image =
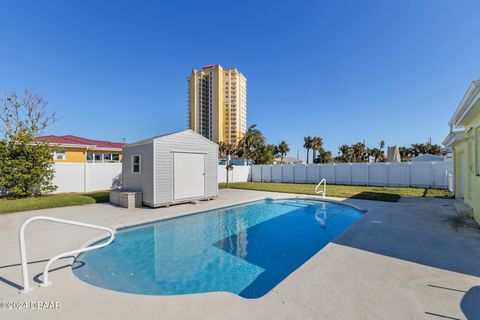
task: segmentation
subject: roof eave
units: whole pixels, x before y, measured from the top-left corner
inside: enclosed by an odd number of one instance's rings
[[[38,141],[40,142],[44,142],[49,144],[49,145],[61,147],[70,148],[83,148],[91,150],[96,150],[115,151],[122,151],[122,147],[103,147],[95,145],[88,145],[74,144],[56,143],[45,141]]]
[[[480,102],[480,82],[478,79],[477,81],[473,81],[464,96],[461,102],[454,113],[450,121],[449,120],[449,125],[453,128],[458,128],[465,124],[466,117],[471,109],[472,110],[475,105]]]
[[[81,148],[93,148],[97,146],[93,145],[88,145],[72,144],[58,143],[45,141],[41,141],[39,142],[44,142],[50,144],[48,145],[63,147]]]
[[[97,147],[91,148],[91,150],[106,151],[122,151],[122,148],[120,147],[101,147],[95,146]]]
[[[465,132],[463,131],[458,131],[454,132],[451,132],[444,140],[442,144],[446,146],[447,147],[452,147],[458,143],[464,141],[465,139]]]

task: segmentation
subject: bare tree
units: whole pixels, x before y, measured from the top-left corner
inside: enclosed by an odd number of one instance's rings
[[[27,133],[34,137],[41,134],[45,128],[59,120],[57,117],[55,112],[51,113],[47,113],[47,108],[48,102],[39,94],[31,92],[26,90],[23,96],[19,97],[15,92],[5,97],[1,101],[2,112],[0,114],[0,131],[4,137],[5,140],[10,142],[12,139],[16,139],[20,133]]]

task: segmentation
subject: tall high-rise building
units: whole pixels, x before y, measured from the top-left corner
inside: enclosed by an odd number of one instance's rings
[[[246,99],[247,93],[246,84],[247,80],[236,68],[226,69],[219,65],[210,65],[204,67],[199,71],[194,69],[191,74],[187,79],[188,83],[189,109],[188,115],[189,127],[193,130],[216,142],[237,143],[243,136],[246,131]]]

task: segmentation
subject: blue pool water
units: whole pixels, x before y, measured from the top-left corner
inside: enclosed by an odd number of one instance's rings
[[[360,218],[363,212],[347,206],[325,202],[302,200],[265,200],[147,224],[125,229],[118,232],[113,243],[103,248],[82,254],[76,259],[73,269],[74,274],[84,281],[99,287],[125,292],[150,295],[171,295],[220,291],[228,291],[246,298],[256,298],[265,294]]]

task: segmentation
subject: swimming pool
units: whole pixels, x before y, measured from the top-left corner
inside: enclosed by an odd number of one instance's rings
[[[364,212],[342,204],[300,199],[298,200],[264,200],[146,224],[119,230],[113,243],[100,249],[84,253],[78,256],[73,266],[73,272],[79,279],[96,286],[117,291],[149,295],[172,295],[218,291],[226,291],[248,298],[257,298],[267,293],[285,278],[360,218]]]

